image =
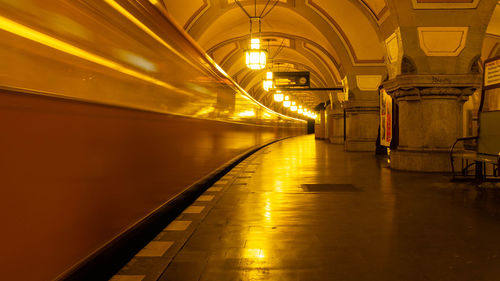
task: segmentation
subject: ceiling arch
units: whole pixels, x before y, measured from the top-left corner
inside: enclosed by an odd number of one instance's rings
[[[274,7],[275,0],[257,0],[256,10],[258,15],[267,5],[267,12],[271,6],[273,10],[263,18],[262,25],[262,39],[272,39],[276,40],[270,48],[272,54],[277,48],[276,43],[287,43],[276,59],[295,66],[295,70],[299,69],[311,71],[311,84],[327,87],[340,86],[344,77],[353,78],[352,74],[377,71],[385,72],[385,63],[384,59],[385,49],[382,44],[380,32],[381,25],[390,13],[386,0],[279,0]],[[247,48],[249,41],[250,21],[234,0],[192,0],[186,1],[162,0],[167,10],[217,63],[246,90],[258,93],[262,92],[261,81],[264,76],[262,72],[246,70],[243,51]],[[248,13],[254,14],[254,0],[238,0]],[[320,97],[328,99],[327,95],[310,94],[304,93],[304,99],[308,95],[312,96],[311,102]],[[359,69],[368,67],[366,71]]]
[[[340,86],[340,75],[337,69],[333,65],[333,63],[324,60],[324,56],[319,55],[309,50],[304,49],[302,42],[289,42],[289,46],[284,45],[278,54],[279,45],[281,41],[277,40],[273,42],[278,45],[270,45],[270,55],[278,55],[272,60],[274,62],[288,58],[289,61],[292,57],[294,62],[300,64],[315,71],[318,75],[324,81],[325,87]],[[241,69],[247,69],[245,63],[243,53],[239,48],[235,47],[237,41],[229,42],[225,45],[219,45],[219,48],[212,50],[221,61],[216,60],[226,71],[230,75],[235,78],[241,83],[239,76]],[[217,54],[217,50],[220,50],[223,49],[224,53]],[[252,71],[250,72],[258,73],[258,71]],[[229,48],[225,48],[225,46],[230,46]]]

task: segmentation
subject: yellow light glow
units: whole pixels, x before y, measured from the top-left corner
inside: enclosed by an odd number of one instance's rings
[[[246,53],[246,64],[248,68],[255,70],[257,70],[265,68],[266,64],[266,51],[262,50],[248,50]]]
[[[256,38],[252,38],[251,41],[251,49],[260,49],[260,39]]]
[[[298,110],[297,106],[292,104],[290,108],[290,110],[295,112],[296,111]]]
[[[244,257],[247,258],[265,258],[265,255],[263,250],[261,249],[245,249]]]
[[[283,106],[287,108],[291,106],[291,101],[285,99],[284,103],[283,101]]]
[[[238,116],[243,117],[251,117],[255,116],[255,112],[252,110],[248,110],[246,111],[245,111],[238,113]]]
[[[303,113],[303,109],[301,108],[299,108],[298,111],[299,114],[302,114]]]
[[[267,72],[266,77],[268,80],[274,79],[273,78],[273,72]]]
[[[82,49],[50,36],[0,16],[0,29],[1,29],[14,34],[66,53],[83,59],[112,69],[134,77],[166,88],[172,90],[178,90],[178,89],[169,84],[150,76],[128,68],[113,61],[89,52]],[[190,93],[184,92],[186,94],[193,95]]]
[[[277,102],[282,102],[284,99],[284,95],[282,93],[278,92],[274,94],[274,100]]]
[[[271,80],[264,80],[263,83],[263,88],[265,91],[269,91],[272,87],[273,89],[273,81]]]
[[[153,31],[145,25],[138,19],[115,1],[113,0],[103,0],[109,5],[128,19],[145,32],[172,52],[195,68],[201,69],[193,63],[182,54],[176,50],[160,37]]]

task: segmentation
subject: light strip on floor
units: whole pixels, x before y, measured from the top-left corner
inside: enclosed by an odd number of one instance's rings
[[[0,29],[47,46],[63,52],[100,65],[123,73],[168,89],[178,91],[178,89],[173,86],[155,78],[130,69],[120,64],[92,53],[50,36],[18,23],[7,18],[0,16]],[[184,93],[186,94],[193,95],[190,93]]]

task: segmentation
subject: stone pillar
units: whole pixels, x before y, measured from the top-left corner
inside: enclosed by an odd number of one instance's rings
[[[337,144],[344,144],[344,113],[342,108],[337,109],[336,107],[334,110],[330,112],[330,121],[329,125],[331,132],[329,135],[329,139],[330,143]]]
[[[327,123],[327,133],[326,138],[329,142],[332,137],[334,133],[333,120],[333,111],[330,106],[329,106],[326,111],[327,117],[326,115]]]
[[[394,119],[399,125],[399,143],[396,150],[391,150],[391,168],[400,170],[432,172],[450,171],[449,151],[457,137],[462,137],[463,104],[481,83],[480,75],[476,74],[455,75],[401,75],[384,83],[384,87],[395,100],[399,113]]]
[[[346,139],[344,144],[346,151],[375,151],[379,120],[379,106],[377,101],[367,100],[354,100],[345,102],[346,120]]]

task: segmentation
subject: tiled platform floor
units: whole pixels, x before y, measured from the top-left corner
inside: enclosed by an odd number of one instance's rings
[[[264,280],[303,281],[326,280],[352,281],[469,280],[500,280],[500,188],[493,186],[478,189],[471,185],[450,183],[448,177],[442,175],[399,172],[388,169],[384,159],[375,157],[372,153],[345,153],[342,146],[314,140],[313,135],[289,139],[272,145],[248,158],[212,187],[142,252],[143,256],[136,257],[112,280],[213,281]],[[331,187],[323,186],[320,193],[301,184],[344,184]],[[157,257],[143,257],[149,253]]]

